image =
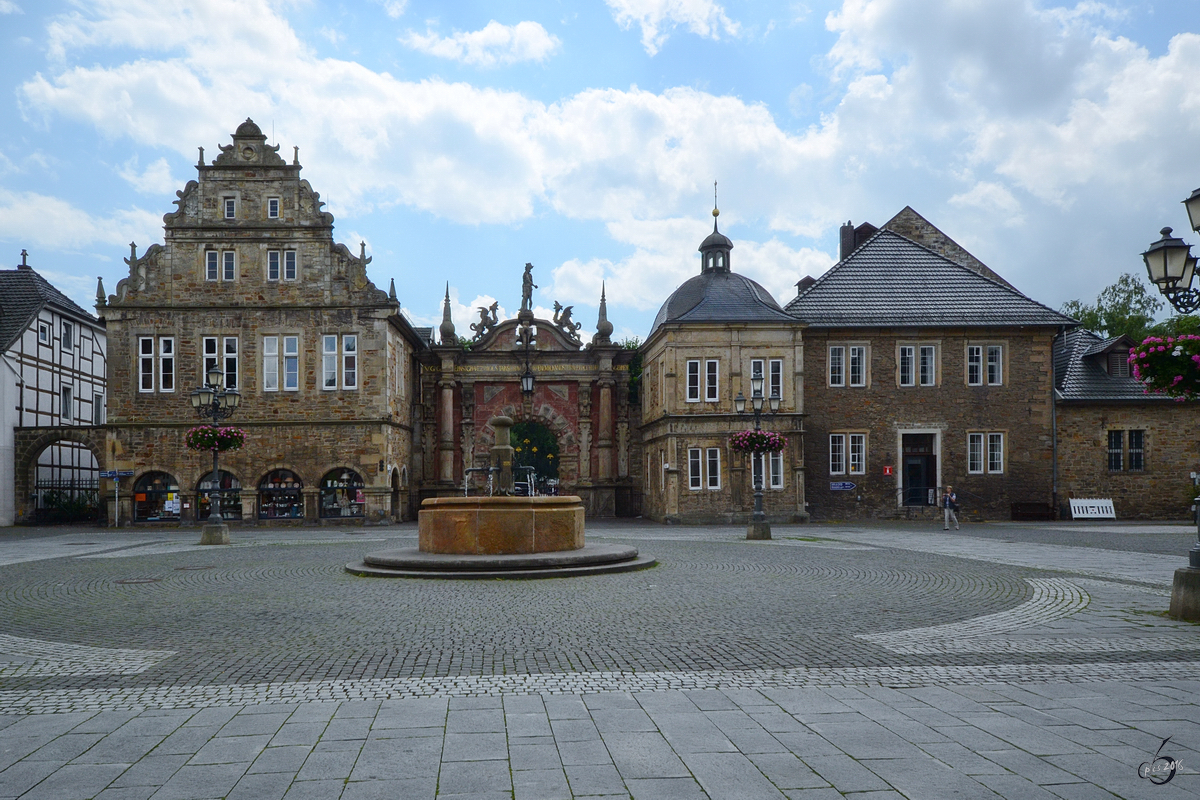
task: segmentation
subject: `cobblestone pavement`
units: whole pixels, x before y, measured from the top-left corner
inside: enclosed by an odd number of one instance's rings
[[[634,543],[661,565],[638,573],[535,581],[362,580],[342,569],[365,552],[413,544],[413,526],[344,530],[235,531],[232,547],[198,547],[194,531],[27,530],[0,540],[0,798],[152,798],[557,798],[603,796],[634,798],[1198,798],[1200,788],[1200,627],[1165,618],[1173,569],[1184,564],[1195,530],[1185,525],[967,525],[960,534],[917,525],[779,525],[771,542],[746,542],[743,528],[590,523],[588,538]],[[1164,770],[1178,760],[1172,781],[1157,786],[1137,774],[1143,762]]]

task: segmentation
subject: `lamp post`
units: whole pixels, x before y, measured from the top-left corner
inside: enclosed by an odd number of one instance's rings
[[[752,521],[748,528],[747,539],[771,539],[771,531],[763,510],[763,480],[766,467],[765,454],[752,454],[752,467],[754,491],[754,509]],[[768,399],[763,396],[764,379],[761,373],[755,373],[751,378],[751,394],[750,403],[753,414],[755,432],[761,431],[761,419],[765,400],[772,416],[779,411],[780,397],[773,392]],[[740,391],[734,401],[736,411],[740,415],[745,414],[747,401]],[[759,470],[754,469],[754,458],[763,459]]]
[[[1192,287],[1197,260],[1190,252],[1190,245],[1172,235],[1172,228],[1165,227],[1160,230],[1161,239],[1155,242],[1142,254],[1150,279],[1178,313],[1187,314],[1200,309],[1200,289]],[[1196,504],[1197,540],[1189,552],[1189,566],[1175,571],[1169,614],[1173,617],[1200,622],[1200,496],[1193,500]],[[1189,223],[1194,231],[1200,232],[1200,187],[1183,202],[1189,218]]]
[[[202,419],[211,420],[211,424],[214,429],[218,427],[218,421],[232,415],[240,405],[241,394],[235,389],[223,389],[224,372],[219,365],[215,365],[207,371],[205,385],[192,391],[189,398],[192,406]],[[230,543],[228,526],[224,522],[220,508],[220,484],[218,462],[219,450],[213,447],[213,467],[211,484],[214,488],[210,492],[210,512],[208,522],[203,528],[200,541],[202,545]]]

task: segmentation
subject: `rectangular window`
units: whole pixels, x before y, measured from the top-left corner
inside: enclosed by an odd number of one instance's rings
[[[915,385],[914,373],[915,349],[913,346],[900,346],[898,355],[899,381],[900,386],[911,386]]]
[[[849,434],[849,474],[865,474],[865,434]]]
[[[175,363],[174,337],[160,337],[159,343],[160,391],[165,392],[174,392]]]
[[[267,266],[267,281],[278,281],[280,277],[280,251],[268,251],[267,256],[268,263]]]
[[[264,392],[273,392],[278,391],[279,385],[278,375],[279,371],[278,337],[270,336],[263,338],[263,381],[262,386]]]
[[[104,394],[95,394],[93,404],[93,425],[103,425],[105,416]]]
[[[782,398],[782,359],[771,359],[769,363],[769,388],[767,395]]]
[[[769,464],[770,470],[770,478],[769,482],[770,488],[777,489],[783,488],[783,457],[781,452],[770,454]]]
[[[65,351],[72,350],[74,345],[73,342],[73,327],[72,323],[64,321],[62,324],[62,333],[61,348]]]
[[[715,360],[707,360],[706,365],[705,402],[716,402],[719,397],[719,361]]]
[[[700,402],[700,362],[697,360],[689,360],[686,365],[687,373],[687,377],[686,402]]]
[[[40,343],[46,344],[50,344],[50,327],[48,323],[40,322],[38,328],[38,339]]]
[[[752,456],[752,487],[761,486],[765,487],[767,484],[763,473],[764,467],[764,458],[762,453],[757,453]]]
[[[233,251],[226,251],[222,253],[223,270],[222,271],[222,280],[231,281],[235,280],[235,255]]]
[[[711,490],[719,490],[721,487],[720,452],[720,448],[707,448],[706,452],[707,480],[707,488]]]
[[[141,337],[139,341],[139,392],[152,392],[154,388],[154,341],[152,337]]]
[[[989,385],[1001,385],[1003,380],[1002,369],[1002,346],[998,345],[992,345],[987,347],[987,379]]]
[[[698,448],[692,448],[688,450],[688,462],[689,488],[692,490],[699,490],[702,488],[701,461],[701,450]]]
[[[920,386],[934,386],[936,383],[936,346],[920,346]]]
[[[845,434],[831,434],[829,451],[830,457],[830,463],[829,470],[830,474],[845,474],[846,470],[845,457]]]
[[[268,203],[267,210],[268,218],[273,219],[277,219],[280,215],[279,211],[280,207],[280,202],[279,198],[269,198],[267,202]]]
[[[215,337],[203,337],[203,373],[200,380],[207,385],[209,371],[218,365],[219,361],[218,346],[218,339]]]
[[[984,472],[983,451],[983,433],[968,433],[968,473],[979,474]]]
[[[325,390],[333,390],[337,388],[337,337],[333,335],[323,335],[322,358],[323,379],[321,387]]]
[[[1121,471],[1123,468],[1124,432],[1117,430],[1110,430],[1108,433],[1108,471]]]
[[[237,337],[224,337],[224,366],[225,378],[224,389],[239,389],[238,376],[238,341]]]
[[[63,422],[70,422],[73,418],[73,395],[72,388],[68,386],[62,386],[60,390],[60,416]]]
[[[982,385],[982,347],[978,346],[968,346],[967,351],[967,381],[968,385],[975,386]]]
[[[227,219],[233,219],[236,215],[236,202],[235,198],[229,197],[223,198],[224,216]]]
[[[343,389],[357,389],[357,335],[343,335]]]
[[[761,378],[764,377],[764,359],[751,359],[751,377],[757,377]]]
[[[284,272],[283,279],[291,281],[297,279],[297,256],[296,251],[284,251]]]
[[[830,386],[845,386],[844,365],[844,354],[845,348],[841,346],[831,346],[829,349],[829,382]]]
[[[1130,430],[1128,433],[1128,471],[1144,471],[1144,430]]]
[[[851,346],[849,357],[850,386],[857,387],[865,386],[866,382],[865,374],[866,362],[865,347],[861,346]]]
[[[1004,470],[1004,460],[1003,433],[988,433],[988,469],[989,473],[1002,473]]]
[[[289,391],[298,391],[298,336],[293,336],[283,336],[284,346],[284,390]]]
[[[218,264],[219,254],[215,251],[208,251],[205,253],[206,259],[206,280],[211,281],[217,281],[219,276],[218,271]]]

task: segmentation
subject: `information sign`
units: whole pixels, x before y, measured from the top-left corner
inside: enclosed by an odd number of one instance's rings
[[[856,488],[856,484],[848,481],[839,481],[835,482],[830,482],[830,491],[851,491]]]

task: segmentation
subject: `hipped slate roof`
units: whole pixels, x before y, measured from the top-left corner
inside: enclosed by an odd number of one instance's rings
[[[1172,398],[1161,395],[1149,395],[1144,392],[1142,384],[1134,378],[1109,375],[1106,369],[1106,351],[1114,339],[1106,340],[1087,330],[1076,329],[1056,338],[1054,345],[1054,363],[1056,388],[1061,399],[1065,401],[1120,401],[1173,402]]]
[[[96,318],[68,298],[31,268],[19,268],[11,270],[0,270],[0,352],[6,352],[29,326],[39,311],[47,304],[53,305],[66,312],[98,325]]]
[[[682,284],[664,303],[657,314],[650,332],[650,336],[665,322],[776,322],[794,323],[795,319],[784,312],[766,289],[749,278],[734,272],[709,271],[693,277]]]
[[[810,287],[786,306],[786,311],[812,327],[951,326],[976,327],[1029,326],[1076,326],[1076,321],[1026,297],[1014,289],[951,260],[892,231],[882,229],[849,256],[831,268]]]

